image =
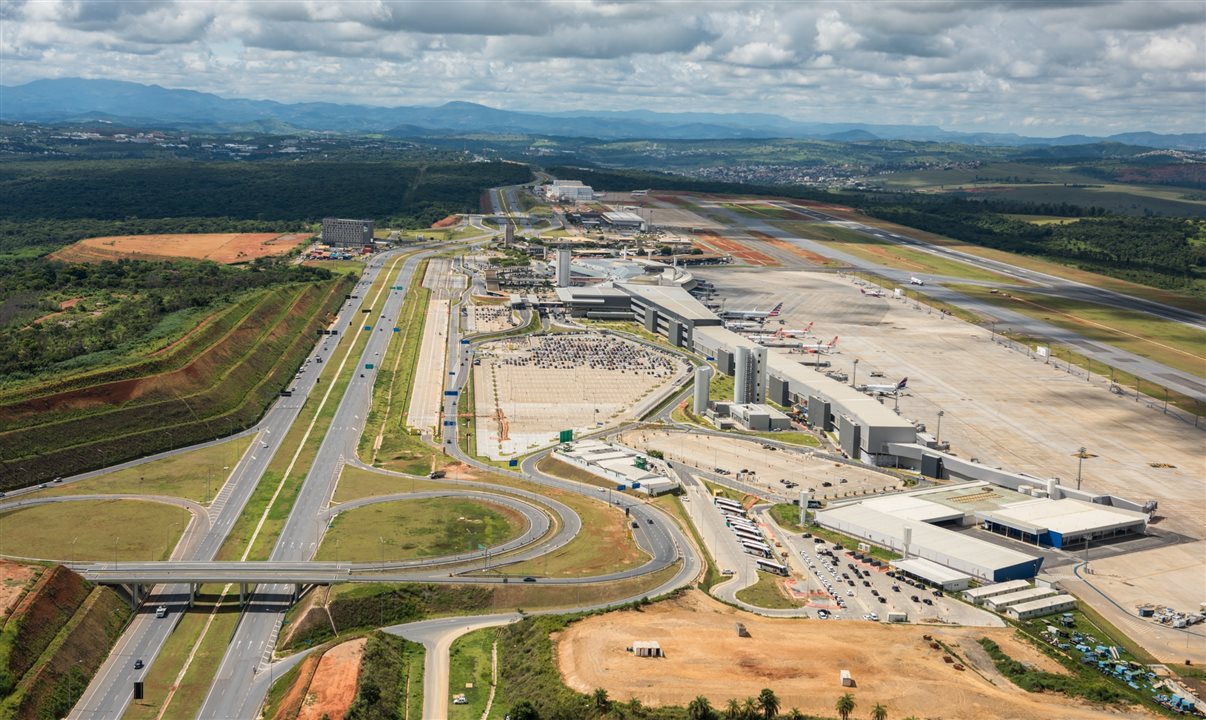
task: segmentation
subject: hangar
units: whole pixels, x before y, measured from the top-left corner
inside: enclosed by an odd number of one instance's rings
[[[816,513],[816,521],[822,526],[913,556],[919,557],[982,580],[995,582],[1035,577],[1042,563],[1042,558],[1028,555],[978,538],[921,521],[907,519],[875,509],[866,503],[856,502]]]
[[[1148,517],[1143,513],[1070,498],[1056,500],[1041,499],[1004,506],[998,509],[977,511],[976,516],[986,529],[1039,546],[1061,548],[1090,541],[1135,533],[1142,533],[1146,530]]]

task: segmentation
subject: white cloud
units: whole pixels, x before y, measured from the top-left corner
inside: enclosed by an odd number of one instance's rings
[[[984,131],[1094,132],[1103,129],[1204,130],[1206,7],[1201,2],[1031,3],[993,2],[860,0],[838,3],[662,2],[636,3],[619,0],[345,0],[153,0],[146,1],[0,0],[0,65],[5,85],[46,77],[106,77],[286,102],[317,100],[371,104],[432,104],[462,99],[503,107],[556,110],[581,108],[776,112],[804,120],[907,121]]]

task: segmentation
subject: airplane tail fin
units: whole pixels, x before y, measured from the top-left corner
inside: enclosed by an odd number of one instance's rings
[[[902,390],[906,388],[908,377],[906,376],[896,385],[896,390]]]

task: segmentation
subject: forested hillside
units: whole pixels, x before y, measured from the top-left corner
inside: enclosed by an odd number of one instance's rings
[[[450,214],[477,211],[481,191],[492,186],[524,182],[532,178],[528,167],[510,163],[456,163],[424,164],[401,161],[364,162],[324,161],[248,163],[124,160],[120,161],[17,162],[0,164],[0,253],[36,246],[42,252],[89,236],[157,232],[189,232],[290,231],[328,216],[372,218],[384,227],[423,228]]]

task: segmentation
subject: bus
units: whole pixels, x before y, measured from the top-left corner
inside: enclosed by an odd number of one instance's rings
[[[744,541],[763,543],[764,539],[761,535],[747,531],[739,530],[734,530],[734,533],[739,540]]]
[[[714,504],[720,507],[728,507],[738,511],[744,512],[744,508],[741,504],[723,497],[716,496],[714,499]]]
[[[748,554],[769,558],[772,554],[769,547],[762,543],[747,540],[743,540],[742,543],[743,550]]]
[[[768,559],[757,559],[756,564],[758,569],[763,571],[772,573],[783,576],[789,575],[788,568],[784,565]]]
[[[755,527],[755,523],[745,518],[732,515],[725,515],[725,519],[729,524],[734,525],[751,527],[751,528]]]
[[[718,510],[723,514],[727,516],[745,518],[747,515],[746,511],[738,509],[721,506],[718,506]]]

